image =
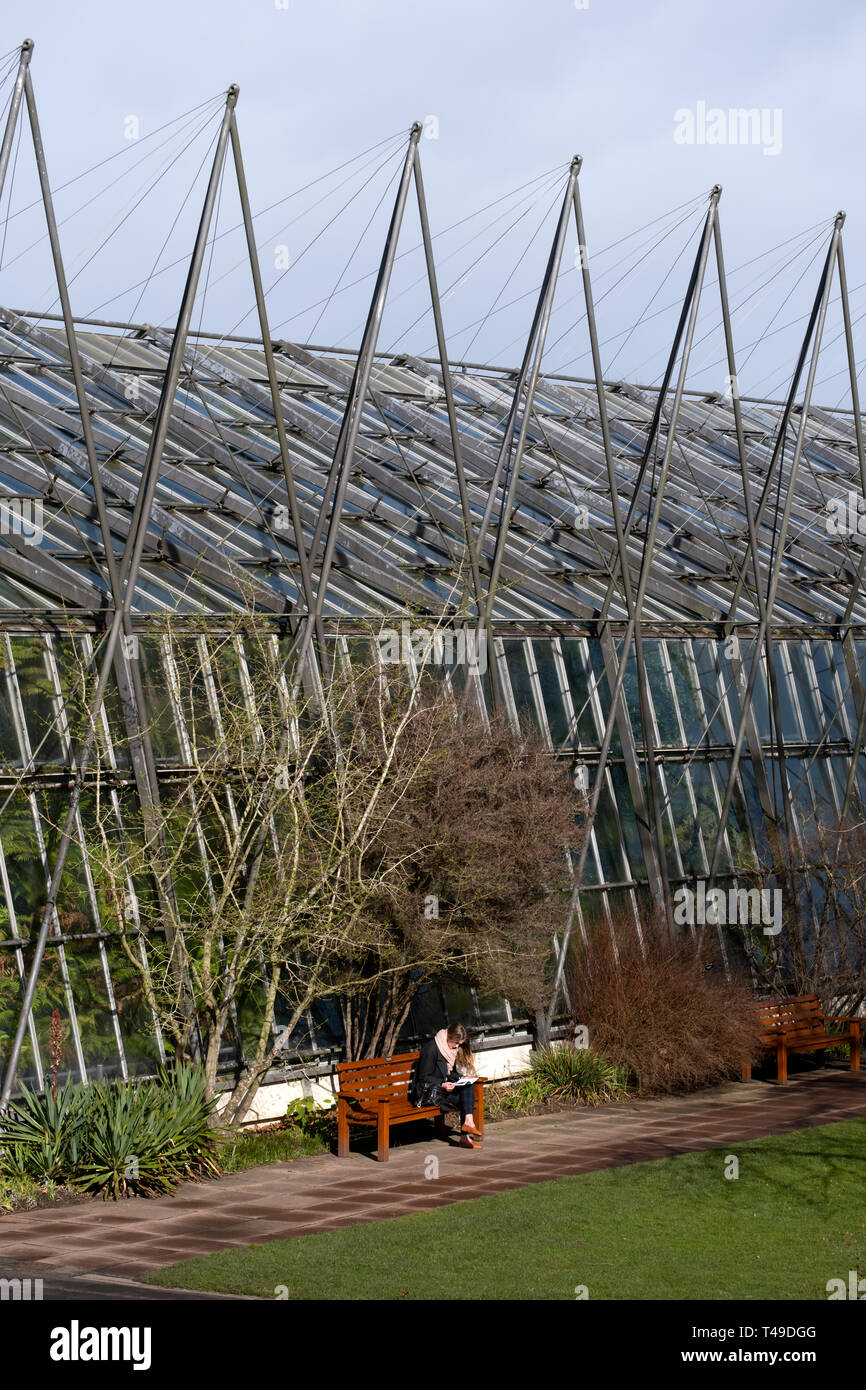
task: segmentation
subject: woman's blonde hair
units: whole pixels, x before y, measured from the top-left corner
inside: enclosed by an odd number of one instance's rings
[[[463,1024],[458,1023],[448,1027],[447,1032],[448,1041],[452,1046],[458,1044],[458,1049],[456,1063],[457,1068],[461,1075],[475,1075],[475,1064],[470,1044],[470,1040],[468,1031]]]

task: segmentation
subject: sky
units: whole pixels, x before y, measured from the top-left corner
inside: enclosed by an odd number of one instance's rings
[[[0,104],[8,97],[16,48],[26,36],[36,41],[31,71],[75,313],[159,325],[174,323],[227,87],[239,84],[237,117],[273,336],[350,348],[360,339],[412,120],[424,125],[419,147],[451,358],[515,367],[520,359],[574,153],[583,156],[580,186],[605,375],[652,385],[661,377],[714,183],[724,188],[719,207],[742,393],[779,398],[787,388],[838,210],[848,213],[843,234],[858,364],[866,358],[866,257],[862,133],[866,111],[866,8],[852,0],[726,0],[646,0],[170,0],[78,0],[75,6],[5,0],[0,52],[10,54]],[[23,127],[0,203],[0,305],[56,313],[56,295],[29,134]],[[226,164],[193,325],[219,334],[257,332],[232,165]],[[434,341],[415,204],[409,200],[378,347],[429,353]],[[585,377],[590,369],[575,226],[569,223],[543,368]],[[726,377],[714,263],[710,260],[688,385],[723,391]],[[837,293],[828,312],[814,398],[823,405],[850,405]]]

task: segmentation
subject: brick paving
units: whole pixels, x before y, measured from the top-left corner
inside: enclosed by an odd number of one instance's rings
[[[555,1178],[674,1155],[866,1115],[866,1073],[824,1068],[795,1076],[785,1088],[759,1081],[736,1083],[685,1096],[508,1120],[488,1126],[483,1149],[472,1152],[436,1139],[419,1125],[420,1139],[392,1148],[389,1163],[380,1166],[369,1151],[354,1152],[345,1160],[328,1153],[254,1169],[215,1181],[184,1184],[173,1197],[129,1200],[117,1205],[92,1202],[0,1216],[0,1274],[43,1277],[48,1298],[73,1296],[48,1290],[74,1287],[83,1298],[150,1296],[145,1287],[133,1283],[143,1272],[198,1255],[403,1215]],[[431,1156],[438,1158],[438,1179],[428,1180],[424,1171]]]

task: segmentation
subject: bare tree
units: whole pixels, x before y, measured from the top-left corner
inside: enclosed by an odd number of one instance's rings
[[[855,1015],[866,1002],[866,816],[856,807],[843,819],[814,815],[803,823],[800,841],[784,840],[772,866],[744,866],[743,878],[763,892],[780,892],[783,900],[783,930],[776,936],[766,934],[761,926],[748,925],[734,930],[759,985],[775,995],[818,994],[828,1011]]]
[[[393,1051],[414,997],[426,982],[458,973],[484,992],[506,997],[531,1014],[548,1002],[553,932],[563,923],[570,887],[566,854],[578,851],[584,831],[577,821],[582,807],[565,766],[553,758],[539,734],[527,727],[516,732],[501,713],[486,719],[475,704],[463,700],[452,705],[436,689],[420,699],[396,742],[388,783],[375,815],[376,827],[364,865],[366,875],[384,885],[367,918],[368,936],[359,940],[347,964],[347,975],[372,979],[374,985],[343,989],[341,996],[349,1056],[372,1056]],[[359,704],[357,729],[364,732],[370,771],[378,767],[393,741],[381,734],[401,715],[411,688],[391,679],[389,705]],[[402,873],[388,877],[381,870],[387,864],[402,864]]]
[[[431,671],[386,678],[376,661],[336,664],[325,698],[291,682],[274,632],[246,612],[214,632],[171,614],[158,622],[137,659],[147,658],[148,727],[157,743],[177,737],[176,756],[160,765],[159,796],[142,809],[120,787],[117,737],[104,743],[89,775],[84,821],[87,850],[102,903],[104,923],[116,937],[176,1057],[200,1059],[210,1094],[234,1052],[235,1088],[223,1114],[228,1124],[242,1121],[261,1083],[313,1005],[330,997],[343,1003],[349,1052],[392,1047],[416,991],[432,977],[461,971],[483,987],[530,1001],[541,993],[566,876],[565,849],[577,843],[574,794],[568,776],[535,735],[514,733],[455,701],[446,683]],[[65,678],[85,721],[95,672],[78,647],[78,664]]]

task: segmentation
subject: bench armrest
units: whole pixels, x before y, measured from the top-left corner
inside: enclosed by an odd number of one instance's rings
[[[825,1023],[835,1023],[856,1024],[859,1026],[864,1020],[858,1016],[847,1017],[843,1016],[834,1016],[820,1015],[821,1020]]]

